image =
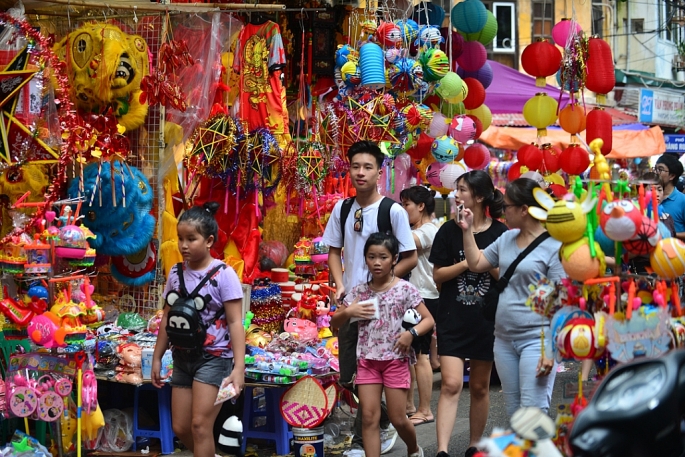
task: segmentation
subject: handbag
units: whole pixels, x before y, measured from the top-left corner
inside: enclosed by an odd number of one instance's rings
[[[489,321],[494,321],[498,305],[500,295],[507,286],[516,268],[521,261],[541,243],[545,240],[550,237],[549,233],[545,231],[536,238],[531,244],[527,246],[525,250],[521,252],[508,268],[503,276],[493,285],[490,288],[482,298],[482,306],[481,310],[485,319]]]

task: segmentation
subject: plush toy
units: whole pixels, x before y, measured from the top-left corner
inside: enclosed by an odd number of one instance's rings
[[[316,314],[317,326],[319,329],[319,338],[322,339],[327,338],[332,336],[330,329],[330,305],[328,300],[318,300],[317,303]]]
[[[629,240],[635,236],[642,223],[642,214],[639,208],[630,200],[618,200],[605,205],[600,213],[600,225],[607,237],[614,241],[625,241]]]
[[[71,91],[69,95],[79,109],[88,113],[103,114],[111,109],[120,124],[128,130],[135,130],[144,123],[148,108],[147,103],[140,103],[140,84],[143,77],[149,73],[148,47],[142,36],[125,34],[119,27],[112,24],[98,23],[88,23],[69,34],[54,47],[54,51],[66,64]]]
[[[218,446],[220,450],[230,455],[233,455],[237,457],[243,457],[242,447],[243,424],[237,416],[232,416],[224,421],[218,441]]]
[[[409,308],[404,314],[402,324],[402,328],[408,330],[418,324],[421,320],[421,315],[413,308]]]

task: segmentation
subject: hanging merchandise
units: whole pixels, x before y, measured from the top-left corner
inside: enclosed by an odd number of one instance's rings
[[[606,94],[613,90],[615,83],[614,63],[611,48],[606,41],[598,37],[593,37],[588,40],[587,74],[586,87],[590,90],[596,93],[597,103],[601,105],[606,104]]]
[[[588,113],[587,118],[587,122],[586,139],[588,144],[593,140],[598,138],[602,140],[601,153],[606,156],[612,151],[612,132],[613,128],[611,115],[601,107],[597,107]]]
[[[555,75],[559,68],[562,58],[561,52],[552,44],[545,39],[538,39],[537,41],[527,46],[521,55],[521,60],[522,66],[527,73],[536,77],[536,87],[545,87],[546,83],[545,79],[550,76]]]

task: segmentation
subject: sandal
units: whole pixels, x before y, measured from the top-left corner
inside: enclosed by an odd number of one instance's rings
[[[425,424],[432,423],[434,422],[434,418],[430,419],[421,414],[417,413],[410,417],[410,420],[414,426],[422,425]]]

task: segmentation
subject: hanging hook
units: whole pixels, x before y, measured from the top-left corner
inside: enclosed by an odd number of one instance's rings
[[[134,17],[133,20],[136,25],[138,21],[137,14],[137,5],[134,5],[133,8]]]
[[[70,12],[71,8],[70,4],[70,0],[68,0],[67,9],[67,13],[69,30],[72,30],[71,22],[70,17]]]

